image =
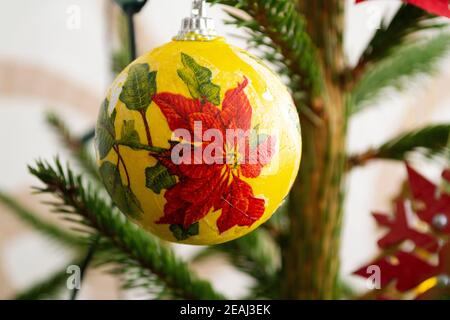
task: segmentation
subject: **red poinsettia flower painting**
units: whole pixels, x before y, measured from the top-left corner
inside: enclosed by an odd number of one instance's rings
[[[449,4],[448,0],[405,0],[403,1],[407,3],[421,8],[431,13],[436,15],[448,17],[450,18],[450,11]],[[360,3],[368,0],[356,0],[356,3]]]
[[[175,163],[169,155],[160,155],[158,160],[166,166],[170,173],[177,176],[179,181],[165,192],[167,202],[164,207],[164,215],[156,222],[162,224],[181,225],[186,229],[209,213],[221,209],[221,214],[217,221],[217,226],[220,234],[235,226],[250,226],[261,218],[265,210],[265,199],[256,197],[250,184],[246,182],[243,178],[256,178],[261,175],[262,168],[270,162],[274,153],[275,140],[274,136],[268,136],[260,143],[255,145],[247,134],[241,143],[231,143],[226,139],[220,143],[220,147],[214,149],[213,155],[216,161],[208,163],[201,159],[196,159],[203,154],[195,152],[197,148],[206,148],[212,141],[202,141],[200,146],[193,142],[188,143],[193,151],[190,156],[192,161],[188,163]],[[223,100],[221,108],[204,99],[188,98],[182,95],[164,92],[156,94],[153,100],[158,106],[167,120],[169,127],[172,131],[184,129],[193,136],[199,133],[195,129],[196,123],[202,123],[202,132],[211,129],[217,130],[225,136],[228,129],[247,131],[251,130],[252,108],[244,90],[249,85],[246,78],[236,87],[227,91]]]

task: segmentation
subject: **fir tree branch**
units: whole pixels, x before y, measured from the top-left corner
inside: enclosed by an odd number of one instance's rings
[[[68,276],[66,267],[65,267],[53,274],[48,278],[44,280],[40,281],[24,291],[17,294],[13,299],[16,300],[34,300],[53,299],[58,296],[58,295],[63,288],[66,283]],[[77,259],[68,265],[79,265],[81,260]]]
[[[23,292],[18,293],[13,299],[16,300],[37,300],[54,299],[58,295],[62,288],[67,278],[67,274],[65,269],[64,269],[54,274],[48,279],[36,284],[30,288]]]
[[[62,142],[71,153],[76,160],[78,165],[82,168],[97,182],[101,183],[100,176],[99,178],[98,168],[88,149],[86,145],[82,143],[80,139],[76,137],[72,134],[63,120],[54,113],[50,112],[47,115],[47,120],[48,124],[52,127],[61,139]]]
[[[447,143],[446,152],[447,154],[446,153],[448,163],[450,167],[450,132],[448,138]]]
[[[399,90],[404,89],[414,76],[423,75],[429,75],[434,73],[439,62],[450,51],[450,34],[443,33],[431,39],[410,45],[395,52],[390,57],[383,60],[366,73],[354,89],[350,98],[350,114],[354,114],[361,110],[370,103],[374,102],[381,97],[386,88],[395,88]]]
[[[81,217],[80,223],[84,226],[84,231],[94,237],[98,234],[102,236],[99,245],[99,252],[103,254],[103,262],[117,262],[123,275],[133,265],[132,273],[138,270],[141,274],[154,276],[173,296],[188,299],[224,299],[222,295],[214,291],[209,283],[199,279],[191,273],[186,264],[177,258],[173,252],[143,230],[130,222],[118,211],[110,207],[89,184],[84,185],[81,176],[75,176],[70,168],[64,169],[57,158],[54,166],[39,160],[34,167],[29,167],[30,172],[44,183],[45,187],[35,189],[39,192],[54,194],[60,199],[61,203],[54,203],[55,211],[71,215],[75,214]],[[132,284],[139,285],[136,280],[144,280],[144,285],[148,283],[148,279],[138,277]],[[122,252],[121,257],[112,253],[114,252]]]
[[[404,161],[407,154],[420,148],[424,150],[427,155],[443,152],[447,146],[450,132],[450,124],[442,124],[440,125],[433,125],[403,134],[387,142],[378,148],[369,150],[361,154],[350,156],[348,162],[348,167],[351,168],[365,164],[369,161],[377,159],[397,160]]]
[[[39,219],[39,215],[27,209],[14,199],[1,191],[0,192],[0,202],[2,203],[13,212],[16,216],[29,225],[46,236],[59,242],[71,247],[78,247],[84,243],[81,239],[51,223],[45,221],[40,218]]]
[[[278,273],[280,270],[280,254],[276,246],[270,242],[270,238],[265,230],[259,229],[241,238],[222,244],[208,247],[197,255],[194,259],[196,261],[208,257],[213,254],[220,253],[224,253],[232,264],[238,269],[253,277],[256,281],[255,286],[251,288],[251,295],[247,298],[254,298],[258,297],[273,298],[277,298],[277,285]]]
[[[231,23],[247,29],[251,37],[249,43],[254,46],[263,47],[266,51],[264,58],[278,67],[281,74],[289,76],[289,86],[293,94],[298,107],[305,105],[318,109],[321,102],[317,99],[322,89],[322,84],[320,66],[317,56],[316,49],[306,30],[306,23],[303,16],[297,12],[296,7],[292,0],[208,0],[212,3],[219,3],[240,9],[252,17],[248,20],[229,11],[226,11],[232,19]]]
[[[347,283],[342,279],[340,279],[338,283],[340,293],[341,292],[342,299],[353,299],[355,296],[355,290]]]
[[[387,57],[391,54],[398,48],[406,43],[408,43],[412,36],[421,31],[432,29],[439,29],[449,25],[441,22],[435,16],[428,13],[420,8],[411,5],[403,4],[390,22],[384,22],[382,27],[376,31],[365,51],[363,52],[357,65],[353,71],[353,75],[355,83],[359,80],[364,71],[369,64],[377,62]]]
[[[86,273],[94,256],[96,250],[99,242],[100,240],[100,235],[96,235],[95,237],[94,235],[94,241],[90,244],[87,252],[86,255],[79,265],[80,267],[80,279],[79,277],[80,284],[80,288],[83,281]],[[77,297],[80,290],[78,288],[74,288],[72,291],[71,296],[71,300],[76,300]]]

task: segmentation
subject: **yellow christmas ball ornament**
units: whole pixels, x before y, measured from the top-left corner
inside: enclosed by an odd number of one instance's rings
[[[201,245],[222,243],[245,235],[269,219],[288,194],[297,174],[301,156],[301,140],[299,120],[291,96],[278,77],[260,60],[245,51],[230,45],[224,39],[213,35],[209,19],[203,17],[203,10],[194,10],[195,14],[183,22],[183,30],[175,40],[136,59],[114,81],[101,108],[96,129],[96,148],[100,174],[107,190],[119,209],[138,225],[157,236],[168,241]]]

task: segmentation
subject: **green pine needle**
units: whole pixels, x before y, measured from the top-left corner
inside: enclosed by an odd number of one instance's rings
[[[412,78],[419,75],[429,75],[435,72],[440,61],[450,51],[450,34],[441,34],[431,39],[408,46],[398,50],[389,57],[381,61],[366,73],[354,89],[351,95],[350,114],[355,114],[369,104],[374,102],[381,97],[387,88],[395,88],[399,90],[406,88],[411,82]]]
[[[430,155],[448,152],[448,147],[450,131],[450,124],[441,124],[439,125],[433,125],[429,126],[403,134],[385,143],[376,149],[373,149],[358,155],[354,155],[349,158],[349,166],[352,167],[358,165],[362,165],[371,160],[377,159],[396,160],[404,161],[409,153],[418,150],[422,150],[426,155]]]
[[[387,159],[403,160],[406,154],[419,148],[423,149],[428,155],[430,155],[442,152],[446,148],[450,131],[450,124],[442,124],[440,125],[433,125],[406,133],[382,145],[377,152],[377,157]]]
[[[187,299],[224,299],[224,296],[214,291],[209,283],[199,279],[191,273],[187,265],[175,256],[171,249],[165,246],[142,229],[129,221],[117,210],[113,208],[99,196],[99,193],[88,184],[84,184],[81,176],[75,175],[68,166],[65,170],[56,158],[55,165],[39,160],[34,167],[29,167],[30,172],[44,183],[46,187],[36,188],[38,192],[55,194],[61,201],[53,204],[55,212],[69,213],[70,216],[76,215],[80,217],[80,222],[81,231],[87,233],[93,238],[98,234],[102,237],[99,244],[99,250],[96,257],[102,263],[112,263],[117,266],[114,270],[132,281],[128,287],[143,286],[150,290],[157,290],[157,285],[161,285],[159,292],[166,290],[171,296]]]
[[[232,264],[238,269],[249,275],[255,279],[255,284],[251,289],[251,296],[247,298],[261,297],[270,298],[276,298],[276,293],[278,274],[280,270],[280,253],[277,246],[271,240],[266,231],[262,229],[259,229],[241,238],[222,244],[208,247],[197,255],[194,259],[196,261],[210,256],[216,253],[224,253]]]
[[[446,23],[440,23],[435,16],[428,13],[422,9],[405,3],[397,12],[392,20],[377,30],[365,51],[362,55],[360,59],[359,65],[363,65],[370,62],[371,63],[378,61],[385,58],[391,54],[395,49],[411,40],[411,36],[416,34],[418,32],[431,29],[439,29],[449,25]]]
[[[0,191],[0,202],[4,204],[8,208],[19,218],[26,223],[31,226],[36,230],[40,232],[44,235],[61,243],[71,247],[78,247],[84,243],[84,242],[74,235],[69,232],[63,230],[57,226],[42,219],[35,213],[26,208],[17,201],[5,193]]]
[[[47,115],[47,120],[48,124],[52,127],[61,139],[62,142],[69,151],[70,151],[80,167],[86,172],[97,182],[101,183],[98,171],[98,168],[87,147],[77,138],[71,133],[67,126],[61,118],[54,113],[50,112]]]
[[[64,289],[67,290],[67,288],[63,285],[65,285],[69,275],[66,267],[65,267],[53,274],[48,278],[38,282],[27,289],[15,295],[14,300],[35,300],[54,299],[58,297]],[[80,265],[81,261],[82,260],[78,259],[67,265]]]
[[[295,3],[291,0],[208,0],[212,3],[219,3],[240,9],[251,16],[250,20],[237,15],[230,11],[226,11],[231,18],[230,22],[238,27],[246,28],[250,36],[249,42],[250,46],[264,49],[264,58],[279,68],[279,73],[288,76],[290,88],[298,105],[310,102],[321,93],[322,84],[320,68],[316,53],[316,49],[306,30],[306,23],[304,17],[297,11]]]

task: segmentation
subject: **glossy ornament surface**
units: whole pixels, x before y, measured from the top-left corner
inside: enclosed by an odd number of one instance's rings
[[[245,51],[227,44],[222,37],[206,41],[173,41],[140,57],[128,66],[114,81],[101,108],[96,131],[96,150],[101,176],[110,195],[120,210],[141,227],[168,241],[192,244],[217,244],[240,237],[250,232],[269,219],[288,194],[299,169],[301,154],[301,140],[299,119],[290,94],[277,76],[259,60]]]

